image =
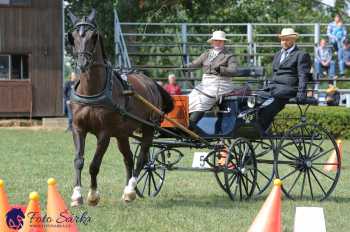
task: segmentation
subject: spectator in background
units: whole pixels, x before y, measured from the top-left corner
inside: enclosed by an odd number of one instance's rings
[[[72,131],[72,112],[70,106],[70,99],[72,91],[73,88],[77,79],[76,73],[72,72],[70,76],[70,79],[65,82],[64,85],[64,109],[65,113],[68,117],[68,126],[66,130],[67,131]]]
[[[319,46],[316,51],[315,62],[315,67],[317,78],[317,79],[321,77],[322,77],[322,70],[323,68],[327,68],[328,70],[328,75],[330,78],[334,78],[335,74],[335,63],[332,59],[332,48],[328,47],[327,46],[327,42],[325,39],[321,39],[320,42]]]
[[[340,68],[340,73],[346,74],[345,73],[345,69],[348,67],[350,67],[350,42],[346,39],[344,42],[344,48],[342,62]],[[344,78],[344,75],[343,76]]]
[[[326,102],[328,106],[338,106],[340,101],[340,94],[336,87],[331,83],[330,82],[326,91]]]
[[[173,74],[169,74],[168,79],[168,84],[165,85],[164,88],[170,95],[181,95],[182,93],[181,88],[176,82],[176,76]]]
[[[330,43],[332,44],[334,48],[337,52],[338,58],[339,72],[340,76],[344,76],[344,70],[341,69],[343,61],[343,45],[345,38],[346,40],[347,33],[346,29],[343,23],[341,16],[337,13],[334,18],[334,21],[329,24],[327,28],[327,34],[329,38]]]

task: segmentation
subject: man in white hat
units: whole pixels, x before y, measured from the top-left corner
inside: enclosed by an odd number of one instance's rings
[[[299,49],[296,44],[296,41],[299,35],[293,28],[284,28],[279,36],[281,43],[282,49],[275,54],[272,65],[273,69],[273,73],[272,80],[269,84],[265,92],[261,93],[267,97],[273,97],[274,101],[269,105],[260,111],[260,122],[265,131],[269,127],[275,115],[284,108],[284,107],[288,102],[290,98],[296,97],[299,102],[302,102],[306,97],[306,83],[310,77],[311,61],[309,54]]]
[[[205,112],[213,107],[219,96],[231,92],[233,88],[231,77],[235,74],[237,65],[232,53],[225,49],[224,45],[227,40],[226,37],[225,32],[221,31],[214,31],[211,38],[207,42],[211,44],[212,48],[206,51],[191,63],[185,66],[185,68],[203,68],[203,73],[202,82],[196,86],[189,96],[190,129],[194,129],[196,124],[203,116]]]

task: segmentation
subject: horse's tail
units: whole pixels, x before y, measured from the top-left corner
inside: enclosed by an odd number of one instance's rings
[[[174,107],[174,104],[172,98],[166,90],[161,86],[156,83],[158,89],[161,95],[162,99],[162,111],[166,113],[168,113],[172,111]]]

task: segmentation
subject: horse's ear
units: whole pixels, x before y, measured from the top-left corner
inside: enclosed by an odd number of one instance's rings
[[[74,38],[71,32],[68,32],[67,36],[68,42],[71,46],[74,46]]]
[[[95,20],[96,14],[96,10],[93,8],[89,16],[88,15],[88,19],[90,22],[94,22]]]
[[[77,20],[78,22],[78,17],[76,17],[69,9],[68,11],[68,15],[73,25],[76,24]]]

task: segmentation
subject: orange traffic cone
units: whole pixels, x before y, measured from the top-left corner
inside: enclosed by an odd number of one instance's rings
[[[278,232],[282,231],[281,228],[281,189],[282,181],[279,179],[274,179],[274,186],[271,192],[260,210],[253,223],[247,232]]]
[[[336,150],[335,152],[334,150],[327,161],[327,164],[325,164],[323,170],[327,172],[333,171],[337,171],[338,164],[340,169],[341,164],[342,154],[342,142],[341,140],[337,140],[336,142],[337,144],[340,156],[339,157],[339,162],[338,162]]]
[[[9,228],[6,221],[6,216],[10,209],[10,207],[7,195],[5,191],[4,181],[0,179],[0,231],[3,232],[11,232],[16,231]]]
[[[29,198],[30,200],[26,210],[24,224],[20,232],[45,232],[44,227],[42,221],[42,219],[40,207],[40,197],[38,193],[37,192],[34,192],[30,193]]]
[[[56,184],[56,180],[51,177],[48,181],[48,186],[47,209],[47,217],[52,219],[51,223],[48,224],[46,231],[49,232],[79,232],[74,218],[69,211],[62,197],[58,191]]]

